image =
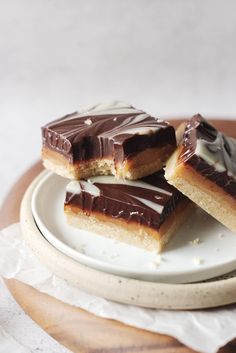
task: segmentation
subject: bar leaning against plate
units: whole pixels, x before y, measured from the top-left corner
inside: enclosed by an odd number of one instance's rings
[[[236,232],[236,140],[221,133],[201,116],[198,114],[188,121],[185,127],[179,146],[167,162],[165,176],[169,183],[173,185],[179,190],[207,212],[231,230]]]
[[[99,104],[90,108],[85,111],[78,112],[65,116],[46,125],[42,129],[43,140],[42,157],[44,165],[47,168],[58,174],[71,179],[81,179],[97,175],[105,175],[112,174],[122,178],[133,179],[138,179],[144,176],[149,175],[161,169],[176,146],[175,129],[166,122],[151,116],[125,103],[117,101],[114,101],[107,104]]]
[[[189,214],[193,205],[188,199],[172,186],[166,183],[163,170],[137,181],[133,181],[118,179],[113,176],[103,176],[93,177],[87,180],[75,181],[68,183],[64,208],[68,223],[73,226],[103,235],[129,244],[147,249],[147,250],[160,252],[169,240],[171,236],[175,234],[177,230]]]

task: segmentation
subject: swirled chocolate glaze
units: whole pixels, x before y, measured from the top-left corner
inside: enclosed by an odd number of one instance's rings
[[[72,206],[77,207],[85,213],[89,215],[95,213],[106,215],[116,219],[121,219],[130,222],[135,222],[139,224],[146,225],[155,229],[159,229],[161,225],[174,210],[179,203],[187,198],[165,181],[163,170],[138,181],[132,181],[117,179],[112,176],[102,176],[90,178],[86,181],[73,181],[68,184],[67,189],[65,203],[65,207]]]
[[[198,114],[193,117],[186,125],[182,143],[182,151],[180,155],[180,160],[190,165],[204,176],[212,181],[224,189],[228,193],[236,199],[236,140],[221,133],[201,116]]]
[[[148,148],[157,147],[161,147],[167,144],[175,146],[176,144],[174,128],[167,123],[157,118],[152,117],[140,110],[135,109],[131,106],[121,102],[114,101],[108,104],[100,104],[81,112],[77,112],[63,117],[48,124],[42,128],[43,146],[51,149],[63,155],[72,163],[79,161],[87,161],[91,159],[107,157],[112,157],[116,161],[120,161]]]

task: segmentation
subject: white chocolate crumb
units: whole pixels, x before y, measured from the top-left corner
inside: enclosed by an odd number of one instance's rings
[[[84,244],[80,244],[80,245],[76,247],[76,250],[83,254],[85,253],[85,249],[86,245]]]
[[[156,254],[154,260],[154,262],[160,264],[160,263],[162,260],[162,256],[160,254]]]
[[[87,125],[91,125],[92,124],[92,120],[88,118],[89,119],[87,119],[83,122]]]
[[[219,233],[218,236],[219,239],[224,238],[224,234],[223,233]]]
[[[154,269],[158,268],[158,267],[160,263],[156,263],[155,261],[151,261],[149,265],[150,265],[150,267]]]
[[[200,242],[201,244],[201,242],[199,238],[195,238],[194,240],[189,241],[189,244],[196,245],[198,245]]]
[[[160,254],[156,254],[154,258],[150,264],[151,267],[154,268],[158,267],[161,263],[163,259]]]
[[[114,116],[113,121],[117,121],[117,117],[115,117]]]
[[[153,252],[155,255],[154,259],[150,262],[150,267],[156,269],[160,265],[162,260],[163,260],[162,256],[156,251],[153,251]]]
[[[111,254],[110,257],[112,259],[119,257],[119,254],[117,253],[113,253],[115,254]]]
[[[198,257],[194,257],[193,261],[194,265],[198,266],[202,264],[203,262],[203,260],[202,259]]]

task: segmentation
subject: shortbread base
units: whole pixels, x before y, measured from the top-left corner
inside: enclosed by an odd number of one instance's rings
[[[106,158],[90,160],[90,161],[71,163],[61,154],[46,147],[42,148],[42,158],[45,168],[50,170],[66,178],[80,180],[78,179],[83,179],[98,175],[115,175],[116,177],[129,179],[131,180],[135,180],[154,173],[160,170],[168,157],[173,150],[173,146],[167,144],[165,147],[157,148],[150,148],[137,154],[134,156],[127,159],[122,163],[115,164],[113,159]]]
[[[88,215],[78,207],[70,205],[65,205],[65,212],[68,224],[72,226],[99,234],[138,247],[151,251],[161,252],[172,236],[174,235],[193,209],[193,204],[188,200],[183,200],[161,226],[160,229],[156,230],[147,226],[138,224],[133,222],[128,222],[125,220],[112,218],[111,216],[95,213]]]
[[[168,182],[174,186],[191,200],[232,231],[236,232],[236,200],[216,184],[210,180],[203,176],[189,165],[179,160],[179,156],[181,152],[181,147],[180,145],[167,162],[165,172],[165,176]]]

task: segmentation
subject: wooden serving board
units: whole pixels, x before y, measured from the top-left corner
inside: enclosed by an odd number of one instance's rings
[[[63,303],[45,294],[39,292],[33,288],[18,281],[12,279],[6,281],[7,286],[16,300],[31,318],[41,326],[48,333],[62,344],[71,350],[76,353],[86,352],[90,353],[137,352],[141,352],[193,353],[194,351],[186,347],[173,338],[165,335],[161,335],[134,328],[115,321],[99,318],[81,309]],[[21,200],[26,189],[30,183],[43,169],[40,162],[27,171],[12,188],[4,203],[0,212],[0,228],[3,228],[15,222],[19,221],[19,209]],[[219,129],[236,138],[236,122],[232,121],[215,121],[214,123]],[[232,353],[236,351],[236,339],[218,351],[221,353]],[[176,126],[180,121],[175,122]]]

